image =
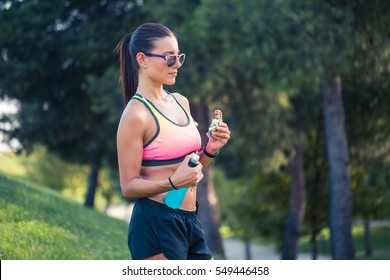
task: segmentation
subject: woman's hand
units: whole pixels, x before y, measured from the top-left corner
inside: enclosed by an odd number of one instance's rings
[[[171,180],[174,185],[178,188],[182,188],[184,187],[188,188],[192,188],[196,187],[199,182],[203,177],[202,169],[203,167],[201,163],[194,167],[190,167],[188,164],[189,160],[191,159],[191,155],[187,155],[183,161],[179,166],[175,172],[171,177]]]
[[[227,124],[223,122],[221,122],[218,127],[217,130],[212,133],[212,138],[209,139],[207,146],[207,151],[210,153],[215,153],[220,149],[227,143],[230,138],[231,133]]]

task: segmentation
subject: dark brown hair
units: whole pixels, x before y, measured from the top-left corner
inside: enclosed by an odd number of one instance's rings
[[[139,66],[136,60],[137,53],[142,52],[149,52],[153,49],[155,40],[166,37],[175,36],[173,32],[170,29],[163,25],[158,23],[146,23],[139,26],[133,33],[129,33],[122,37],[122,38],[118,43],[115,49],[119,55],[120,71],[120,77],[125,103],[127,104],[135,93],[138,86],[138,76]]]

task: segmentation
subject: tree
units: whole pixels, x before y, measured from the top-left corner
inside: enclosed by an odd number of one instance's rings
[[[289,216],[284,236],[282,252],[282,259],[296,259],[298,250],[298,244],[301,226],[302,226],[305,212],[306,202],[306,195],[303,157],[304,159],[303,144],[298,138],[295,144],[295,148],[292,155],[290,171],[291,176],[290,203]]]
[[[258,137],[259,131],[245,125],[256,123],[256,118],[264,119],[264,115],[259,115],[259,91],[264,95],[288,88],[289,100],[304,93],[319,95],[320,87],[327,88],[332,85],[331,81],[345,72],[347,56],[352,51],[352,45],[348,44],[351,24],[351,10],[344,14],[344,10],[327,4],[309,1],[290,2],[258,1],[247,1],[244,6],[235,1],[226,1],[222,4],[218,1],[209,1],[203,2],[203,9],[197,11],[199,36],[204,44],[199,46],[210,65],[205,84],[216,91],[216,99],[219,92],[234,104],[239,104],[234,111],[234,117],[240,120],[237,130],[242,136],[237,140],[240,151],[253,157],[264,156],[255,145],[246,145],[241,141],[259,139],[266,148],[271,156],[276,147],[292,151],[292,144],[279,141],[291,133],[286,125],[288,118],[280,118],[279,122],[284,130],[277,130],[273,122],[272,131],[267,131],[267,137]],[[350,258],[352,254],[351,221],[352,204],[345,208],[345,218],[342,222],[345,227],[331,227],[336,237],[338,231],[347,235],[348,242],[338,244],[337,248],[346,247],[347,254],[336,258]],[[250,165],[256,166],[260,161],[246,159],[244,169],[250,175],[254,169]],[[352,199],[347,195],[351,188],[348,179],[345,184],[341,183],[342,188],[346,190],[346,199]],[[337,163],[329,156],[329,164],[332,170],[336,170]],[[330,138],[326,138],[328,150],[335,147]],[[347,145],[339,146],[343,154],[348,155]],[[343,166],[343,171],[348,178],[348,166]],[[344,216],[331,214],[331,220]],[[330,180],[333,190],[338,189],[333,184],[338,182]],[[324,102],[324,112],[329,112],[325,107],[330,104]],[[331,123],[332,129],[337,127],[338,123]],[[276,142],[271,135],[279,136]],[[299,229],[299,219],[295,220]],[[289,248],[295,244],[285,245]],[[245,64],[245,72],[241,71]],[[271,119],[278,114],[273,113]],[[238,29],[241,32],[231,32]],[[334,207],[336,212],[341,210]],[[218,16],[214,13],[218,9]],[[339,127],[344,134],[343,127]]]
[[[354,11],[355,50],[351,57],[351,65],[350,74],[345,78],[344,97],[347,102],[345,107],[346,115],[346,128],[349,134],[352,163],[354,206],[354,216],[364,220],[365,238],[365,254],[368,256],[372,254],[373,248],[370,242],[370,221],[374,219],[387,219],[389,215],[389,189],[386,185],[388,181],[388,158],[389,152],[388,145],[390,133],[389,127],[385,124],[390,121],[389,116],[390,102],[388,94],[390,72],[387,66],[390,62],[388,51],[390,44],[388,36],[389,31],[389,22],[390,6],[387,2],[377,1],[350,3]]]
[[[353,46],[349,41],[351,22],[351,11],[335,7],[327,3],[319,3],[306,1],[292,3],[286,6],[288,14],[285,20],[291,23],[291,29],[295,35],[290,45],[292,48],[297,41],[304,42],[304,47],[297,51],[296,57],[302,61],[298,62],[295,57],[286,57],[296,69],[291,76],[295,80],[290,80],[291,84],[296,86],[297,90],[308,84],[321,85],[321,91],[326,143],[328,154],[330,192],[329,219],[332,238],[333,257],[337,259],[350,259],[354,257],[354,252],[351,228],[352,220],[352,199],[349,166],[348,148],[344,124],[343,106],[341,98],[340,76],[346,72],[348,55],[352,52]],[[313,69],[311,75],[306,78],[299,75],[305,68]]]
[[[86,206],[93,206],[96,189],[98,185],[98,178],[100,169],[105,165],[114,170],[118,170],[117,162],[116,143],[116,132],[121,113],[120,108],[124,107],[120,93],[120,89],[117,82],[118,73],[116,68],[111,67],[101,76],[87,75],[85,83],[81,86],[90,99],[90,109],[95,116],[93,126],[98,128],[94,133],[93,139],[91,143],[91,150],[90,163],[91,171],[89,177],[89,183],[85,203]]]
[[[328,174],[327,170],[326,157],[324,133],[322,129],[322,116],[320,106],[315,106],[319,103],[320,96],[315,97],[307,107],[307,113],[310,117],[306,119],[310,124],[305,125],[308,129],[305,134],[306,138],[305,152],[304,165],[306,184],[307,198],[306,217],[303,229],[303,231],[311,235],[310,242],[312,254],[312,259],[317,259],[318,253],[318,237],[323,229],[327,226],[327,213],[329,192],[328,187]]]
[[[350,131],[352,142],[352,146],[351,151],[357,150],[353,146],[360,141],[364,141],[368,135],[372,140],[372,134],[367,133],[368,127],[375,136],[374,139],[381,139],[376,145],[372,146],[370,144],[363,149],[359,149],[359,153],[353,153],[356,158],[363,159],[359,154],[364,154],[369,155],[372,150],[369,146],[374,147],[381,147],[384,142],[388,133],[388,129],[382,126],[382,129],[376,130],[383,120],[389,118],[386,107],[388,97],[383,96],[380,98],[383,103],[375,105],[374,118],[371,117],[371,104],[367,109],[367,105],[378,98],[378,90],[373,90],[374,95],[367,98],[367,94],[365,88],[369,83],[371,88],[376,88],[384,84],[375,82],[378,80],[383,81],[387,80],[384,76],[389,76],[389,72],[384,65],[388,65],[389,59],[387,51],[389,47],[389,41],[386,35],[389,31],[388,26],[389,21],[388,17],[390,10],[390,4],[381,1],[361,2],[344,2],[332,1],[331,6],[343,11],[343,16],[347,18],[346,22],[348,26],[349,43],[351,51],[348,58],[349,66],[348,71],[343,75],[349,79],[349,87],[353,86],[355,90],[353,99],[348,99],[350,109],[357,110],[358,114],[350,114],[349,126],[353,125],[354,129]],[[368,205],[375,201],[374,197],[367,195],[373,200],[366,200]],[[365,100],[363,111],[361,105],[356,106],[361,101]],[[361,118],[363,115],[365,124],[363,128]],[[334,40],[336,46],[341,47],[337,40]],[[362,84],[357,88],[355,84]],[[384,207],[381,212],[386,212]],[[369,114],[361,114],[366,111]],[[382,160],[382,166],[386,163]],[[373,150],[382,150],[376,148]]]
[[[352,219],[352,200],[351,179],[349,163],[349,158],[344,123],[344,112],[341,99],[341,83],[339,79],[335,79],[334,84],[329,84],[323,91],[324,123],[327,146],[327,150],[330,173],[330,195],[329,216],[330,226],[332,237],[332,251],[334,259],[354,259],[353,242],[351,229]]]
[[[212,101],[217,100],[223,104],[228,104],[227,118],[231,120],[231,124],[235,135],[240,134],[231,143],[231,158],[236,158],[234,167],[228,160],[224,161],[230,173],[239,174],[235,170],[244,171],[246,176],[253,176],[254,172],[265,171],[258,167],[267,161],[257,160],[273,156],[276,151],[281,150],[288,153],[292,150],[292,145],[281,140],[291,135],[291,127],[288,122],[291,117],[290,105],[296,97],[301,103],[297,107],[307,107],[307,98],[317,100],[316,106],[322,110],[326,129],[325,143],[328,153],[330,194],[329,219],[332,235],[334,258],[353,258],[354,252],[351,230],[352,212],[351,179],[349,173],[349,154],[345,129],[341,88],[336,85],[351,73],[351,57],[356,49],[356,35],[361,33],[354,30],[358,18],[354,4],[336,1],[321,2],[317,1],[246,1],[245,5],[233,0],[223,2],[210,0],[203,2],[195,14],[194,30],[198,31],[195,43],[200,54],[196,57],[208,61],[207,67],[199,65],[202,75],[198,79],[204,84],[202,92],[209,93],[207,98]],[[270,95],[283,90],[287,92],[287,109],[279,111],[273,107],[272,114],[263,114],[268,110],[262,110],[262,101],[267,100],[267,106],[271,107],[275,105],[275,96]],[[335,143],[328,133],[332,131],[339,131],[340,142]],[[312,182],[318,182],[318,178],[324,178],[322,173],[314,171]],[[333,111],[337,112],[340,122],[331,122],[332,118],[329,113]],[[335,202],[339,199],[346,201],[345,208],[339,208]],[[261,119],[262,132],[253,128],[253,124],[258,124]],[[336,149],[342,157],[340,161],[332,155]],[[327,97],[332,97],[335,102],[329,104]],[[373,5],[377,10],[380,6],[376,0]],[[315,122],[311,130],[320,128]],[[273,129],[268,130],[268,122]],[[299,115],[295,114],[294,118],[299,119]],[[320,96],[324,102],[318,102]],[[279,112],[285,113],[280,118]],[[319,167],[325,163],[320,161]],[[248,141],[255,144],[247,145]],[[341,171],[339,177],[336,171]],[[340,193],[343,197],[335,195]]]
[[[112,1],[108,2],[92,0],[86,1],[8,1],[0,3],[1,50],[0,69],[2,79],[0,83],[1,97],[7,96],[19,100],[20,108],[17,118],[19,126],[10,132],[10,137],[18,139],[26,151],[32,150],[35,144],[41,144],[70,162],[90,163],[91,168],[85,205],[93,208],[95,191],[98,184],[98,174],[104,163],[114,164],[112,159],[116,153],[114,142],[118,116],[123,106],[118,106],[119,96],[115,86],[116,74],[107,74],[112,63],[114,47],[124,33],[136,26],[142,17],[137,2]],[[90,83],[92,76],[107,91],[102,93]],[[97,103],[101,101],[114,106],[109,108]]]

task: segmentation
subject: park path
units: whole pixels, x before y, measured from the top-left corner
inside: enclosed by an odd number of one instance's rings
[[[245,260],[245,246],[244,242],[238,239],[232,238],[225,238],[223,242],[226,258],[226,259],[231,260]],[[268,246],[257,244],[252,243],[250,246],[251,254],[253,260],[280,260],[280,253],[274,249]],[[110,207],[107,211],[107,215],[129,222],[133,206],[134,205],[117,205]],[[307,260],[311,259],[310,254],[303,253],[298,255],[298,259]],[[318,260],[319,259],[330,259],[326,256],[319,256]]]
[[[245,246],[244,242],[238,239],[228,238],[223,240],[224,247],[225,251],[226,259],[231,260],[242,260],[246,259],[245,256]],[[252,243],[250,246],[250,249],[252,260],[280,260],[281,255],[278,251],[271,247],[259,244]],[[310,253],[300,253],[297,258],[299,260],[312,260]],[[319,255],[321,256],[316,257],[320,260],[324,260],[329,259],[329,256]]]

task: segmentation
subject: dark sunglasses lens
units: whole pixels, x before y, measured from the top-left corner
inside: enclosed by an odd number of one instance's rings
[[[175,65],[176,61],[176,56],[171,55],[173,56],[168,56],[167,59],[167,66],[169,67],[173,67],[171,66]]]

